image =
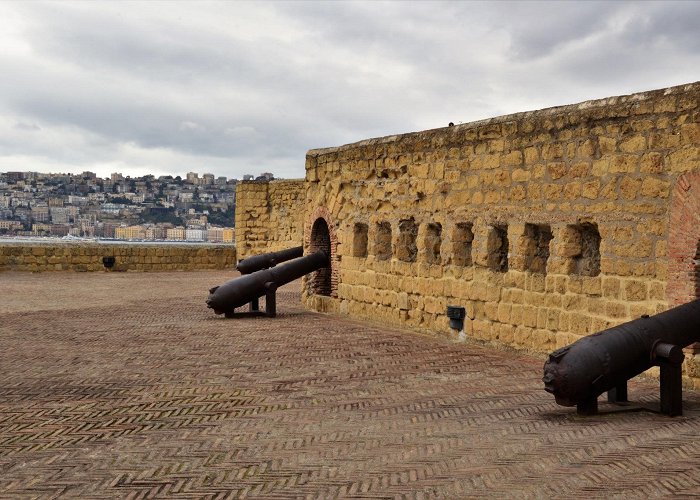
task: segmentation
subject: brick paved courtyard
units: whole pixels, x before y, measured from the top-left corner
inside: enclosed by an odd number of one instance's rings
[[[227,320],[212,313],[204,304],[208,288],[233,277],[229,271],[173,273],[0,273],[0,498],[64,496],[90,498],[141,497],[280,498],[315,497],[412,498],[537,497],[562,498],[700,496],[700,393],[686,391],[683,417],[669,418],[646,411],[610,413],[582,419],[571,409],[557,406],[541,384],[542,359],[306,312],[298,305],[298,282],[280,289],[277,318],[243,317]],[[654,381],[636,380],[630,386],[631,399],[653,402],[658,398]]]

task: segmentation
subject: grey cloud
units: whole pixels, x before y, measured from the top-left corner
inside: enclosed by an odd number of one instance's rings
[[[30,33],[32,44],[49,57],[62,60],[91,72],[117,73],[147,83],[166,83],[174,87],[186,87],[204,81],[229,78],[233,86],[270,77],[280,71],[280,66],[259,64],[260,51],[270,50],[255,44],[162,23],[148,25],[126,17],[116,20],[100,15],[99,11],[87,12],[64,9],[61,4],[50,4],[48,12],[43,9],[36,14],[41,19]],[[64,26],[72,26],[67,31]]]
[[[328,104],[329,113],[339,119],[354,115],[354,104],[342,109],[347,100],[338,97],[346,93],[347,86],[341,77],[332,73],[324,77],[321,61],[307,73],[298,71],[285,56],[294,49],[285,46],[280,55],[268,48],[244,43],[231,47],[230,41],[206,35],[179,34],[189,42],[163,43],[159,34],[151,37],[137,26],[124,22],[117,27],[104,25],[105,19],[91,24],[83,12],[49,12],[42,23],[35,27],[34,45],[44,50],[49,57],[61,58],[86,72],[78,75],[90,88],[77,96],[71,89],[59,98],[53,91],[42,96],[42,88],[36,89],[31,96],[19,96],[16,105],[19,110],[51,120],[64,120],[79,126],[124,140],[130,139],[147,146],[179,147],[188,152],[215,147],[215,154],[233,154],[241,144],[216,142],[216,129],[255,125],[258,130],[273,130],[279,118],[275,111],[287,109],[287,115],[300,116],[298,108],[312,109],[320,104]],[[155,87],[152,91],[154,99],[148,101],[126,88],[112,100],[110,92],[116,92],[103,84],[103,78],[123,78],[126,71],[134,83],[147,91],[149,85],[186,89],[190,102],[177,104],[181,109],[173,110],[171,103],[161,101]],[[230,86],[241,94],[266,95],[257,103],[239,103],[221,102],[221,89]],[[169,124],[187,122],[205,123],[211,135],[200,134],[196,139],[191,135],[175,134]],[[197,90],[205,96],[211,92],[212,103],[197,97]],[[216,123],[233,117],[237,118],[234,123]],[[297,91],[293,101],[287,97],[291,91]],[[228,106],[228,113],[220,113],[222,106]],[[360,96],[359,100],[371,100],[371,96]],[[188,73],[189,77],[181,80],[180,73]],[[67,25],[76,27],[68,31],[62,28]],[[268,145],[280,139],[269,138]],[[187,78],[198,80],[193,85]]]
[[[628,7],[622,12],[614,29],[606,29],[592,44],[560,54],[555,64],[562,76],[587,88],[599,88],[597,97],[605,97],[605,88],[612,84],[624,85],[628,93],[695,81],[698,77],[697,69],[700,62],[700,54],[697,49],[700,40],[693,22],[681,18],[700,19],[700,5],[692,3],[677,4],[678,12],[668,8],[674,4],[670,3],[663,5],[650,3],[633,10]]]
[[[371,137],[423,129],[514,112],[618,94],[697,79],[698,38],[691,20],[698,17],[698,4],[602,3],[346,2],[216,3],[105,3],[16,3],[27,20],[24,38],[33,49],[24,59],[1,53],[0,110],[25,125],[37,124],[33,145],[22,140],[29,130],[15,127],[14,144],[1,139],[2,151],[35,151],[88,163],[91,155],[104,163],[114,154],[121,161],[157,162],[160,168],[195,169],[200,165],[182,166],[197,159],[222,169],[221,174],[241,176],[260,164],[302,176],[305,150],[341,144]],[[647,79],[651,67],[661,68]],[[68,150],[84,148],[83,153]]]
[[[21,122],[17,122],[14,126],[15,129],[25,131],[38,131],[42,129],[39,126],[34,123],[27,123],[20,121]]]
[[[520,55],[535,57],[551,54],[571,41],[580,41],[589,36],[597,37],[603,42],[594,47],[599,57],[606,58],[608,50],[622,51],[653,47],[661,38],[681,53],[692,53],[700,44],[697,28],[697,21],[700,17],[700,5],[696,2],[608,2],[596,3],[595,8],[591,8],[591,3],[564,2],[560,4],[551,3],[548,15],[541,16],[540,21],[523,23],[512,30],[514,50]]]
[[[293,91],[295,100],[307,108],[320,105],[337,120],[358,124],[369,116],[373,122],[398,122],[404,117],[387,120],[387,116],[397,116],[396,110],[389,114],[372,113],[374,101],[382,101],[386,107],[386,98],[377,95],[376,85],[381,83],[381,74],[368,85],[352,85],[352,76],[342,72],[347,70],[319,50],[315,63],[301,71],[292,64],[295,47],[261,47],[239,42],[234,46],[230,46],[230,41],[206,35],[180,34],[189,41],[187,47],[181,42],[171,44],[154,42],[140,27],[124,22],[118,28],[91,24],[76,13],[52,13],[41,27],[36,29],[34,42],[53,56],[71,57],[71,63],[82,65],[89,71],[118,67],[132,73],[132,78],[159,79],[161,83],[174,87],[184,85],[178,77],[185,65],[189,75],[196,74],[199,81],[231,81],[231,85],[245,89],[265,90],[269,94]],[[438,93],[446,95],[454,94],[459,85],[442,83],[445,77],[438,78],[416,78],[396,90],[396,97],[405,99],[411,95],[411,83],[418,86],[427,82],[436,86]],[[358,103],[367,103],[365,112],[356,113]],[[67,25],[77,25],[69,32],[58,28]],[[363,22],[346,22],[343,26],[363,25]],[[416,39],[412,34],[405,33],[404,39]],[[359,45],[367,37],[358,37],[356,41]],[[412,51],[411,58],[416,59],[416,51]],[[164,36],[158,35],[156,39],[160,41]]]
[[[513,59],[528,61],[550,55],[567,44],[583,39],[605,29],[608,19],[624,6],[620,2],[507,2],[494,4],[494,10],[490,17],[490,22],[497,26],[500,24],[509,34],[511,38],[510,54]]]
[[[700,47],[700,32],[698,26],[700,19],[700,2],[664,2],[662,3],[652,3],[634,14],[626,25],[621,38],[631,45],[639,47],[653,47],[661,43],[673,46],[681,53],[690,53],[697,52]]]

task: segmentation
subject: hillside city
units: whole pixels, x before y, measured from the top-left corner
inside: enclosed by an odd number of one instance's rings
[[[105,239],[234,243],[235,188],[238,180],[191,172],[184,178],[177,176],[152,176],[132,177],[113,172],[109,178],[99,178],[95,173],[87,171],[80,174],[49,174],[34,172],[0,172],[0,237],[34,237],[101,238]],[[270,173],[264,173],[257,177],[246,175],[243,180],[270,181],[275,177]]]

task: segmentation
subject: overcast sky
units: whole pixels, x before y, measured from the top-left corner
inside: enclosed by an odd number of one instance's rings
[[[270,171],[283,178],[303,177],[307,149],[335,146],[373,137],[423,130],[518,112],[700,81],[700,2],[418,2],[92,2],[0,2],[0,171],[95,172],[104,177],[115,171],[128,175],[183,175],[189,171],[234,177]]]

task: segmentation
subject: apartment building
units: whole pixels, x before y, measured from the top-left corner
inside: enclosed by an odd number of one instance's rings
[[[166,239],[176,241],[184,241],[186,238],[186,232],[185,228],[177,227],[178,228],[169,229],[167,230]]]
[[[115,229],[115,238],[118,239],[132,240],[137,239],[146,239],[146,229],[142,226],[129,226],[125,227],[120,227]]]
[[[206,237],[206,231],[202,229],[198,228],[187,228],[185,232],[187,241],[204,241]]]

